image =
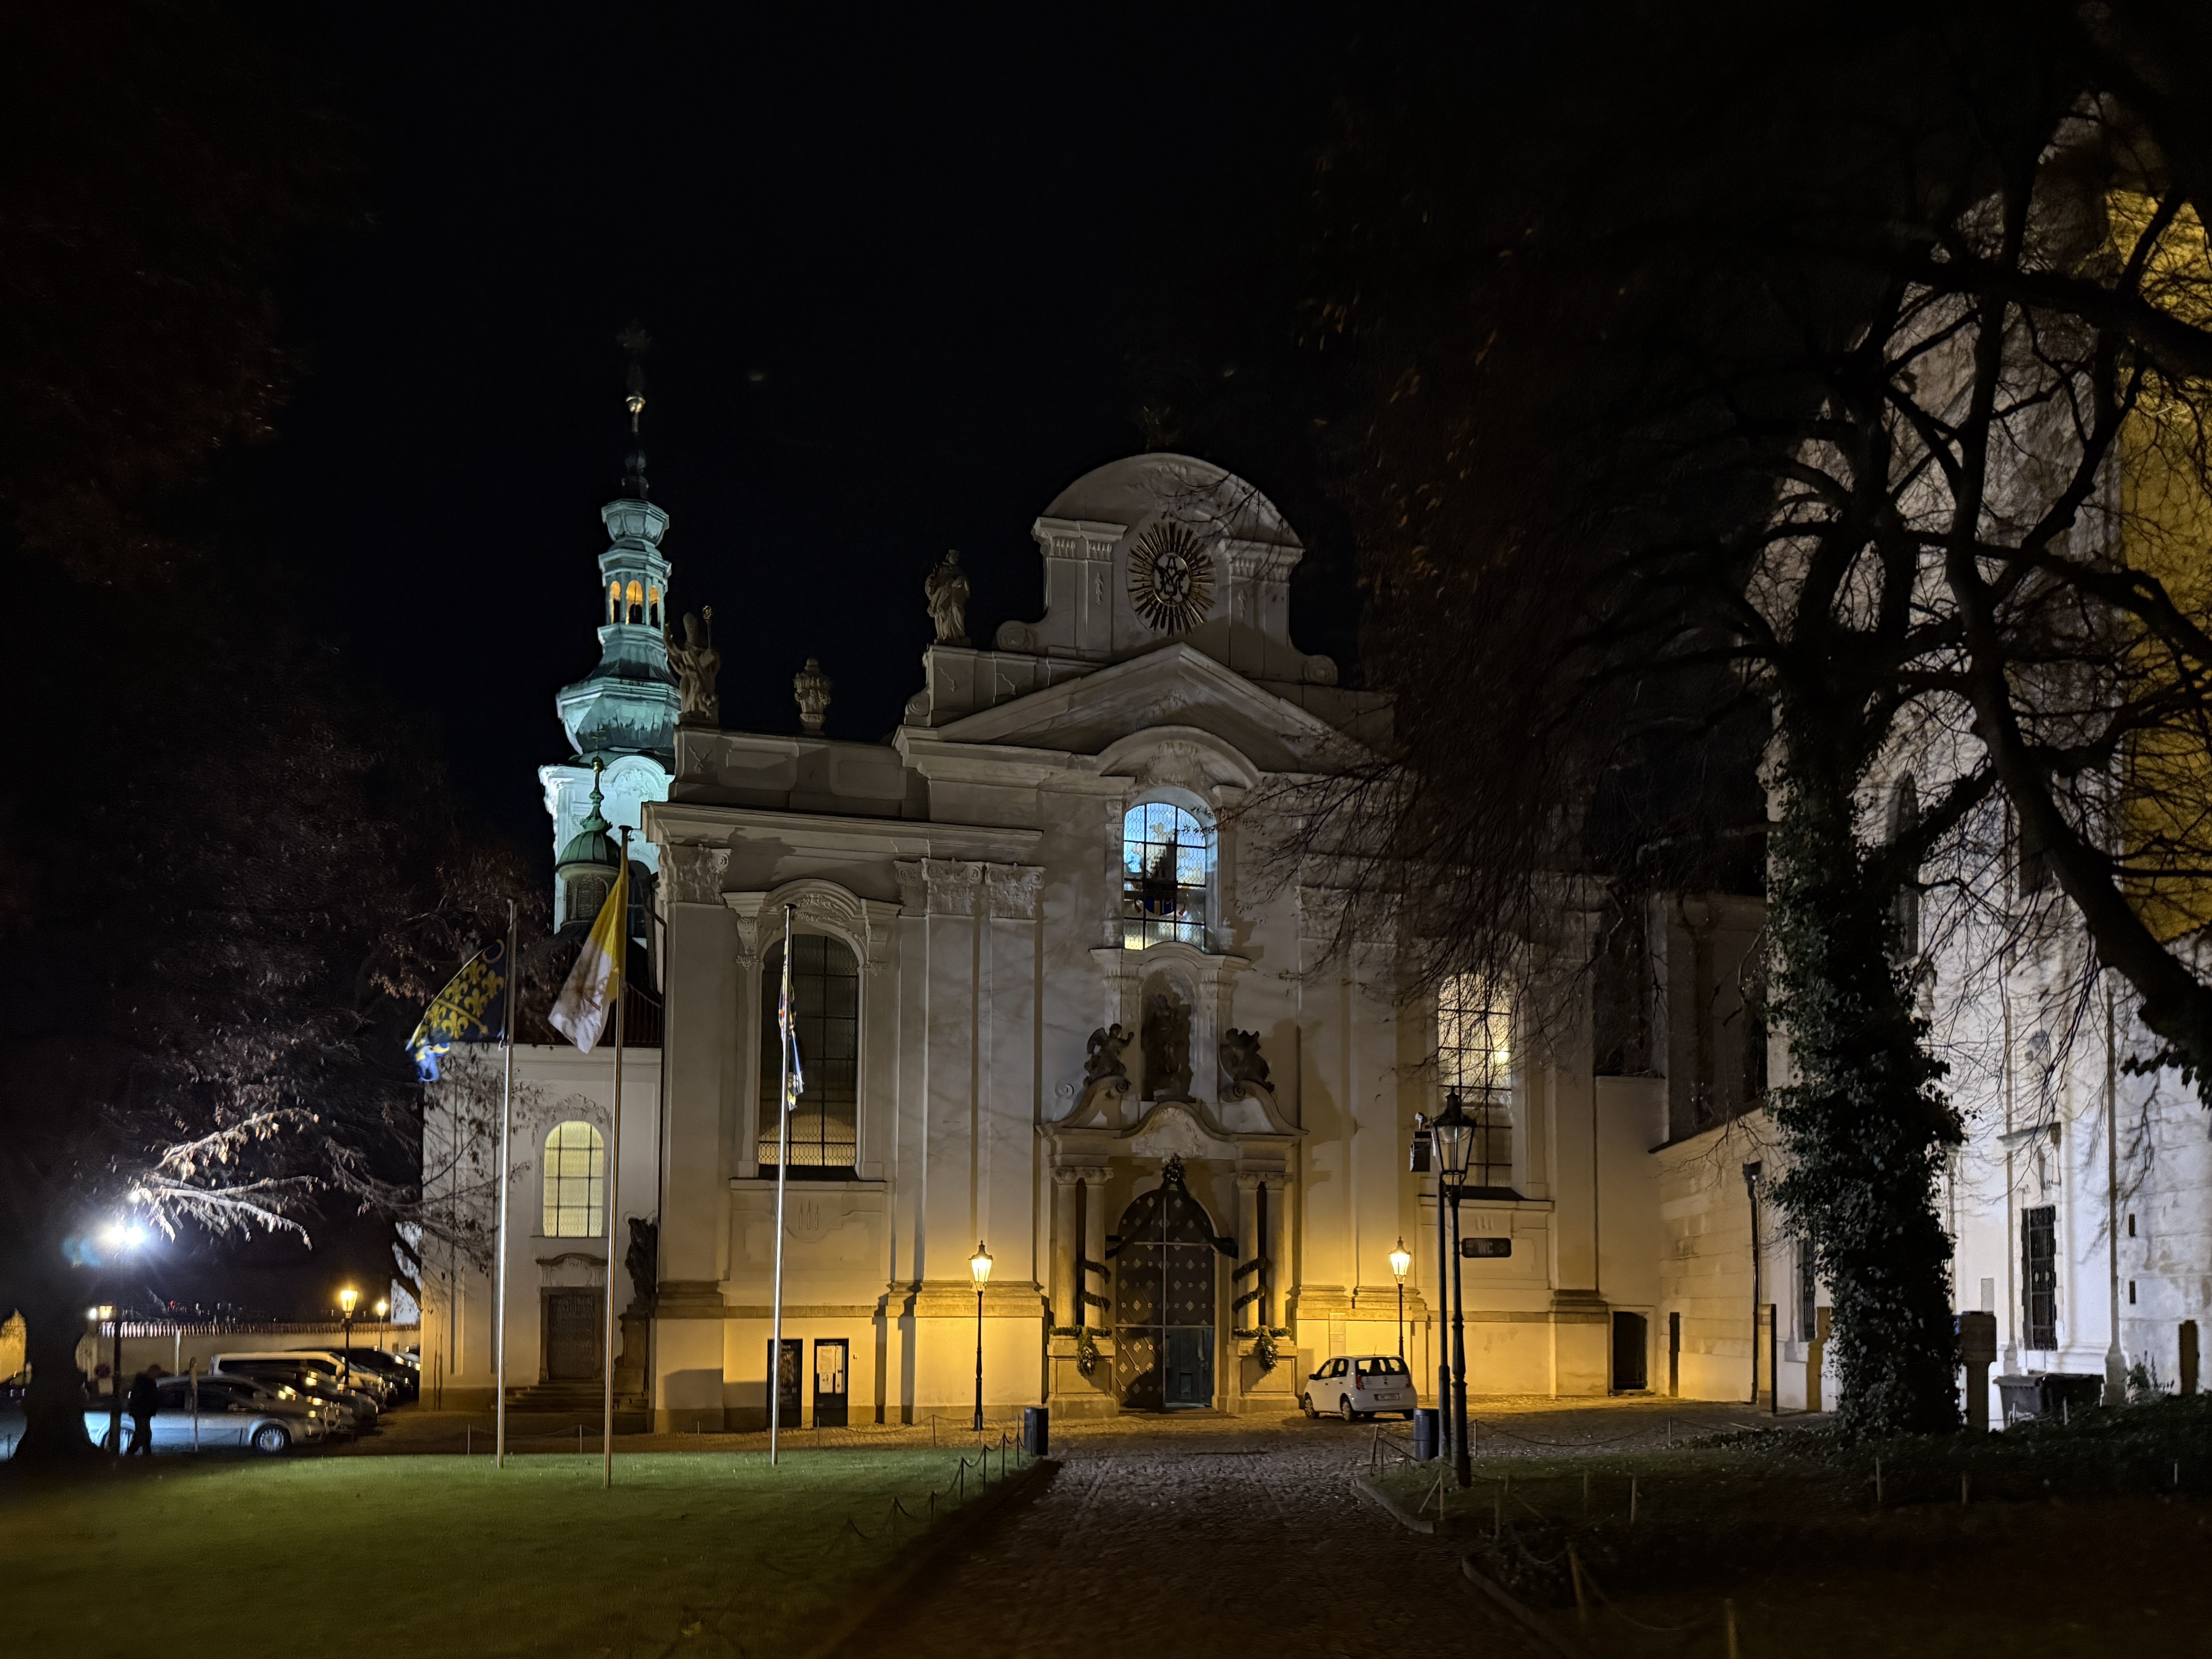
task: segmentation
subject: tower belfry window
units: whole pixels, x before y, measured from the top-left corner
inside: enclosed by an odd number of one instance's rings
[[[645,604],[643,583],[633,578],[629,583],[627,591],[628,620],[632,624],[641,623],[645,621],[644,609]]]
[[[646,619],[649,625],[658,628],[663,625],[661,591],[657,585],[650,585],[647,591],[647,614]]]
[[[607,620],[610,623],[619,623],[623,621],[622,608],[623,589],[619,580],[611,581],[609,587]]]

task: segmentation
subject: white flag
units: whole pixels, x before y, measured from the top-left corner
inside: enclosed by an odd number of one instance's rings
[[[586,1053],[592,1051],[600,1038],[623,972],[628,898],[628,860],[599,910],[580,955],[548,1018],[549,1022]]]

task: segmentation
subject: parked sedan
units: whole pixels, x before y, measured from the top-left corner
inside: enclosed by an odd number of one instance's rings
[[[217,1388],[203,1388],[197,1415],[191,1408],[188,1392],[164,1389],[161,1407],[150,1420],[152,1447],[157,1452],[246,1447],[269,1455],[283,1453],[296,1443],[310,1443],[323,1437],[322,1424],[309,1413],[257,1400]],[[113,1449],[112,1417],[107,1407],[88,1407],[83,1415],[88,1434],[103,1450]],[[126,1446],[134,1426],[126,1414],[123,1425]]]
[[[1309,1418],[1332,1411],[1348,1422],[1383,1412],[1402,1412],[1410,1419],[1417,1406],[1417,1395],[1406,1362],[1394,1355],[1343,1357],[1325,1363],[1309,1377],[1300,1404]]]
[[[365,1392],[347,1388],[335,1377],[309,1364],[280,1356],[218,1354],[212,1362],[214,1376],[240,1376],[264,1386],[285,1385],[310,1398],[326,1400],[339,1407],[341,1432],[356,1435],[374,1428],[377,1414],[375,1401]]]

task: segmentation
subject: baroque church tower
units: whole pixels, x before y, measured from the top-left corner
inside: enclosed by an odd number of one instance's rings
[[[670,521],[666,510],[651,502],[639,424],[646,397],[640,356],[648,342],[635,326],[622,337],[629,355],[626,404],[633,434],[620,495],[600,509],[611,544],[599,556],[601,656],[590,673],[556,693],[556,710],[573,750],[567,760],[539,768],[556,860],[554,921],[556,929],[588,921],[614,872],[611,831],[641,828],[643,805],[668,799],[679,699],[665,638],[672,569],[660,545]],[[632,840],[632,858],[647,871],[658,873],[658,849],[639,836]]]

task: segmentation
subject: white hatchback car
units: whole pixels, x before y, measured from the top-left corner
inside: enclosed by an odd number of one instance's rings
[[[1402,1412],[1410,1419],[1417,1407],[1417,1395],[1410,1371],[1403,1360],[1394,1355],[1346,1356],[1326,1362],[1309,1377],[1300,1403],[1309,1418],[1332,1412],[1348,1422],[1383,1412]]]

